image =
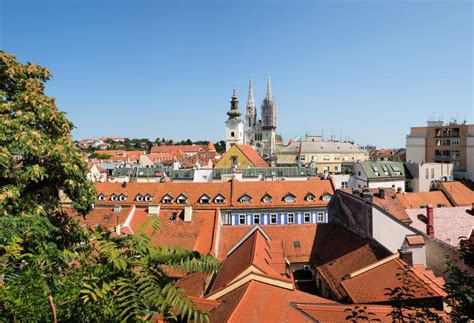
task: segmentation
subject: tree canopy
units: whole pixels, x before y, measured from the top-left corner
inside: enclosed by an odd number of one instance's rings
[[[45,95],[45,83],[51,78],[48,69],[35,64],[18,62],[14,56],[0,51],[0,216],[0,321],[94,321],[147,320],[157,316],[206,320],[207,316],[196,308],[193,304],[165,273],[163,265],[179,268],[184,272],[212,272],[218,268],[218,262],[213,258],[195,252],[169,247],[165,248],[152,245],[149,237],[140,233],[128,236],[114,234],[100,230],[88,231],[82,228],[75,217],[67,215],[62,208],[61,199],[68,198],[77,214],[84,216],[90,211],[95,197],[94,187],[85,177],[87,170],[80,154],[74,149],[71,133],[73,125],[56,106],[54,98]],[[158,230],[158,219],[152,217],[149,224],[154,230]]]

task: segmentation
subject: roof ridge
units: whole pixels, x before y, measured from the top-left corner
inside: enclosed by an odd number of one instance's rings
[[[349,274],[349,277],[352,278],[356,277],[366,272],[376,268],[392,260],[400,258],[399,257],[399,253],[395,253],[382,259],[365,267],[353,272]]]

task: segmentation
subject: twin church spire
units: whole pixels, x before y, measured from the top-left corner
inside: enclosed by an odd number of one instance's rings
[[[267,83],[266,95],[261,107],[261,120],[263,129],[276,129],[276,105],[273,98],[271,90],[271,80],[268,76]],[[248,96],[245,114],[245,121],[247,127],[255,128],[257,125],[257,110],[254,97],[253,82],[251,78],[249,81]],[[231,117],[240,117],[240,113],[238,109],[238,100],[236,94],[235,87],[231,101],[231,110],[227,114]]]

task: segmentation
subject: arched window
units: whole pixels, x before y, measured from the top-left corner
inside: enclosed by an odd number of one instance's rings
[[[233,132],[231,132],[231,137],[234,137],[235,135],[235,133]]]

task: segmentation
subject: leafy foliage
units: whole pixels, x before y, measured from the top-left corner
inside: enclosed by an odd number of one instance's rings
[[[447,263],[449,278],[449,283],[447,286],[447,290],[451,304],[453,309],[450,314],[453,321],[458,322],[465,322],[470,320],[474,320],[474,277],[466,270],[460,269],[453,260],[448,260]],[[461,241],[460,248],[461,255],[460,258],[469,268],[474,269],[474,247],[469,240]]]
[[[75,219],[65,214],[61,208],[62,199],[69,199],[76,210],[85,216],[91,209],[95,193],[93,186],[86,179],[86,166],[78,152],[74,149],[70,134],[73,125],[57,108],[53,98],[44,95],[44,86],[50,75],[48,70],[35,64],[20,64],[14,56],[0,51],[0,191],[0,321],[33,321],[50,322],[55,320],[75,322],[131,320],[148,320],[158,313],[164,317],[187,317],[203,321],[207,319],[165,273],[162,266],[172,266],[187,272],[195,271],[212,272],[219,266],[215,259],[182,249],[152,246],[150,237],[140,234],[132,236],[114,236],[101,230],[90,232],[84,230]],[[154,229],[160,227],[156,220],[148,224]]]
[[[433,321],[440,322],[441,318],[428,307],[419,302],[415,303],[413,302],[416,294],[420,294],[427,298],[432,296],[427,290],[423,284],[413,279],[411,275],[411,270],[410,266],[406,265],[396,274],[401,284],[393,289],[387,288],[387,292],[385,295],[389,296],[389,300],[392,305],[392,310],[389,315],[394,322],[418,322]]]
[[[355,322],[380,322],[382,321],[378,318],[377,318],[375,313],[371,312],[369,312],[367,306],[360,306],[356,305],[353,309],[349,308],[344,310],[348,314],[345,319],[346,321]]]

